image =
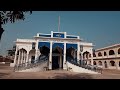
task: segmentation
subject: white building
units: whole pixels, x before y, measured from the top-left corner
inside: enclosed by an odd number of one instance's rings
[[[32,39],[18,39],[15,41],[16,45],[16,50],[15,54],[14,63],[11,64],[11,66],[19,66],[23,64],[25,65],[33,63],[38,63],[38,62],[46,59],[47,63],[46,66],[49,67],[47,68],[52,70],[55,69],[67,69],[68,66],[67,61],[71,60],[72,61],[78,63],[80,62],[78,61],[85,59],[84,57],[87,54],[85,53],[89,53],[91,57],[91,59],[86,59],[87,60],[87,64],[89,64],[93,65],[93,48],[93,44],[91,43],[83,42],[80,38],[79,36],[71,35],[67,35],[67,33],[65,32],[55,32],[51,31],[51,34],[36,33],[38,34]]]

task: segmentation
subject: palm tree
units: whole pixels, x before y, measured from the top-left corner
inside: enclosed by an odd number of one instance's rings
[[[1,41],[1,37],[4,31],[4,28],[3,30],[2,25],[8,23],[9,20],[11,23],[13,23],[17,20],[24,20],[25,18],[25,14],[26,12],[30,12],[31,15],[32,13],[32,11],[0,11],[0,39]]]

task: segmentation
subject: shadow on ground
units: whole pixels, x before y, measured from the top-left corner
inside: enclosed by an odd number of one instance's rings
[[[7,75],[9,75],[9,73],[0,73],[0,78],[2,78]]]
[[[90,76],[92,75],[86,74],[78,74],[74,75],[72,74],[68,74],[64,73],[63,75],[57,75],[51,78],[54,79],[94,79]]]

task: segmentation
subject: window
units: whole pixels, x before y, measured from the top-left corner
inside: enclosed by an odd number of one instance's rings
[[[99,51],[98,56],[102,56],[102,53],[100,52]]]
[[[115,55],[114,50],[110,50],[109,53],[109,55],[114,55],[114,53]]]
[[[114,61],[110,61],[110,64],[111,66],[115,66],[115,62]]]
[[[107,55],[105,51],[104,54],[105,57]]]
[[[118,54],[120,54],[120,47],[118,50]]]

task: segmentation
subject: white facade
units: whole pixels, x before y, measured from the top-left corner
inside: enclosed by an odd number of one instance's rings
[[[27,64],[27,62],[33,63],[32,62],[33,59],[34,64],[38,62],[34,62],[36,60],[42,55],[48,56],[48,65],[49,69],[53,69],[53,65],[56,59],[57,61],[58,59],[57,63],[59,64],[59,68],[66,69],[67,69],[67,65],[66,63],[68,55],[69,52],[67,50],[71,49],[69,48],[74,48],[74,50],[70,52],[71,57],[72,57],[77,60],[77,63],[80,60],[87,60],[87,63],[93,65],[93,44],[91,43],[83,42],[80,38],[79,36],[71,35],[67,35],[67,33],[65,32],[55,32],[51,31],[51,34],[47,34],[37,33],[37,36],[33,36],[35,37],[32,39],[18,39],[15,41],[16,45],[16,49],[14,61],[15,62],[10,65],[13,66],[18,65],[18,66],[23,63]],[[89,61],[89,59],[84,57],[85,53],[87,53],[91,54],[91,58]],[[46,51],[47,49],[48,51],[48,52]],[[83,48],[80,47],[82,46]]]

